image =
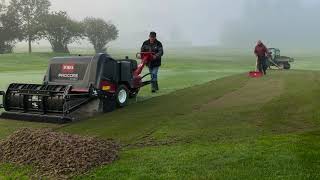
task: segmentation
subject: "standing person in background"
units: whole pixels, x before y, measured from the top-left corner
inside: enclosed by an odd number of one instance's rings
[[[158,79],[158,72],[161,65],[161,63],[162,57],[164,53],[163,51],[163,47],[161,42],[157,40],[156,36],[157,36],[156,32],[150,32],[149,39],[144,42],[141,48],[141,52],[151,52],[155,53],[153,57],[153,60],[148,64],[147,65],[151,74],[151,81],[152,93],[154,93],[158,91],[159,90]]]
[[[257,58],[257,67],[259,71],[260,72],[265,74],[263,75],[266,75],[267,67],[268,69],[267,64],[267,62],[268,50],[266,46],[262,43],[263,42],[259,40],[257,43],[257,44],[255,48],[254,52]]]

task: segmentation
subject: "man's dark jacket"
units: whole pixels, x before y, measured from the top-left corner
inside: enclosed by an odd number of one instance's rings
[[[141,48],[141,52],[154,52],[156,56],[156,59],[152,60],[148,65],[148,67],[152,68],[155,67],[160,67],[161,65],[161,58],[163,55],[164,54],[163,49],[162,43],[160,41],[156,40],[155,41],[152,45],[150,42],[150,40],[146,40],[143,44]]]

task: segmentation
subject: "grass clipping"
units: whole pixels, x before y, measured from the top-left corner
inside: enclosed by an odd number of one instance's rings
[[[119,149],[119,145],[111,140],[101,140],[94,138],[55,132],[53,130],[45,129],[21,129],[13,134],[4,141],[0,142],[0,161],[6,163],[12,163],[22,165],[33,165],[39,174],[51,176],[66,176],[84,173],[94,167],[109,164],[117,159],[117,153]]]

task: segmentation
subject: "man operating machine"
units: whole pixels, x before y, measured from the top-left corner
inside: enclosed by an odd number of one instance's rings
[[[159,90],[158,79],[158,72],[161,65],[161,63],[162,57],[164,53],[163,51],[163,47],[161,42],[157,40],[156,36],[157,36],[156,32],[150,32],[149,39],[144,42],[141,48],[141,52],[152,52],[154,53],[153,58],[153,60],[149,63],[147,65],[151,74],[151,88],[153,94]]]

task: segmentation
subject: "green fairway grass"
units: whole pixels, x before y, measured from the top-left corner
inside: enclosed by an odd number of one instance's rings
[[[254,69],[254,57],[245,53],[231,52],[225,53],[220,50],[200,49],[196,51],[180,52],[173,51],[168,53],[160,73],[161,93],[157,95],[152,95],[147,87],[141,92],[138,103],[132,103],[128,107],[83,121],[66,125],[58,125],[0,120],[0,139],[3,139],[19,128],[24,127],[38,128],[47,127],[69,133],[115,139],[123,145],[119,160],[112,165],[96,168],[84,175],[75,177],[75,179],[319,179],[320,161],[319,145],[320,135],[319,121],[320,95],[319,71],[315,71],[320,65],[317,61],[318,56],[297,56],[296,61],[293,65],[294,70],[286,71],[270,70],[267,76],[260,79],[249,79],[246,72]],[[2,67],[0,82],[2,87],[11,80],[18,82],[41,82],[42,77],[41,72],[45,72],[47,59],[55,55],[43,53],[38,53],[30,55],[22,54],[0,56],[0,62],[5,62],[7,68]],[[0,177],[13,178],[22,176],[27,177],[33,174],[32,167],[20,167],[6,164],[0,166]],[[14,67],[28,59],[30,63],[27,68]],[[125,52],[118,51],[113,54],[118,58],[125,56]],[[10,62],[14,55],[19,58],[19,62]]]
[[[294,71],[290,72],[280,71],[282,72],[273,72],[267,77],[260,79],[249,79],[244,74],[213,81],[204,85],[186,89],[123,109],[118,112],[77,123],[61,129],[63,131],[79,134],[114,138],[125,144],[145,144],[145,147],[129,147],[122,151],[119,161],[112,165],[96,169],[88,175],[79,178],[89,178],[144,179],[258,179],[299,179],[307,177],[313,179],[319,178],[319,167],[320,157],[318,141],[320,137],[319,120],[319,114],[317,110],[320,106],[318,90],[320,85],[314,83],[320,75],[318,72]]]

